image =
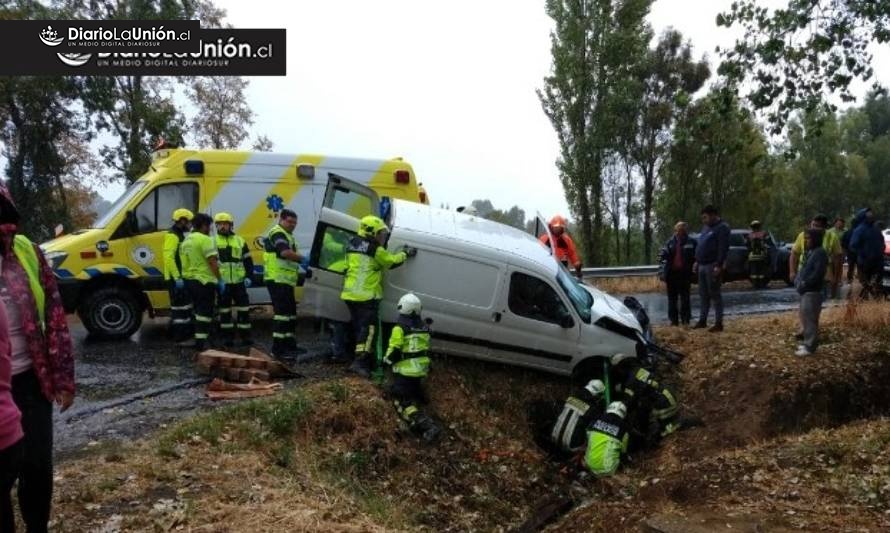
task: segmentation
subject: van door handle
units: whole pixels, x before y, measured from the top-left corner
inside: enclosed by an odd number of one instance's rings
[[[502,316],[500,312],[494,312],[492,315],[492,320],[495,322],[500,322]]]

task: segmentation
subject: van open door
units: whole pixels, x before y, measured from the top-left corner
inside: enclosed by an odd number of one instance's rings
[[[312,269],[312,278],[307,280],[304,286],[303,304],[309,307],[316,316],[345,322],[349,320],[349,310],[340,298],[347,263],[345,249],[349,240],[356,236],[360,218],[371,214],[379,215],[380,203],[379,197],[372,189],[335,174],[329,173],[323,204],[315,231],[310,257],[310,265]]]
[[[542,241],[542,243],[549,243],[549,247],[551,252],[551,255],[556,256],[556,243],[549,229],[549,225],[541,215],[540,213],[536,213],[535,222],[535,228],[534,233],[535,237]],[[545,235],[547,239],[543,239]]]

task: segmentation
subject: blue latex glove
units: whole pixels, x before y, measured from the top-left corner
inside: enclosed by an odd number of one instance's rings
[[[223,280],[219,280],[218,283],[218,289],[220,294],[224,293],[226,290],[226,284]]]
[[[245,288],[249,288],[252,286],[252,282],[251,278],[247,277],[244,280],[244,284]]]
[[[310,257],[308,256],[303,256],[303,258],[301,262],[300,261],[300,265],[303,270],[307,270],[309,269],[310,261]]]
[[[180,290],[184,289],[185,286],[184,281],[182,278],[176,278],[174,282],[175,289]]]

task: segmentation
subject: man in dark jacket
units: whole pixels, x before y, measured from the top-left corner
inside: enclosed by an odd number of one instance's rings
[[[860,294],[860,299],[866,299],[872,296],[879,297],[885,244],[883,236],[880,230],[876,225],[874,212],[868,207],[856,214],[858,219],[862,214],[862,220],[858,225],[851,238],[850,247],[857,257],[857,267],[862,288]]]
[[[723,331],[723,303],[721,290],[722,276],[729,248],[729,243],[731,231],[729,225],[722,220],[717,209],[710,205],[703,208],[701,212],[703,226],[695,251],[695,257],[694,272],[698,273],[699,283],[699,290],[701,302],[700,319],[693,329],[699,329],[707,327],[707,319],[712,299],[715,307],[715,325],[708,331],[715,332]]]
[[[808,229],[805,234],[805,250],[806,258],[800,271],[795,280],[796,288],[801,297],[799,314],[803,336],[803,344],[799,346],[795,356],[808,356],[813,354],[817,348],[819,318],[821,313],[825,275],[828,269],[829,258],[826,250],[822,247],[823,231],[819,229]]]
[[[680,220],[674,227],[675,233],[666,243],[660,253],[660,278],[666,285],[668,297],[668,316],[673,327],[680,324],[687,325],[691,322],[690,291],[693,264],[694,260],[695,241],[688,236],[688,225]]]

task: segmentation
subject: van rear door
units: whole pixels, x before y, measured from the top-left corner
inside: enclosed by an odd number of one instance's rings
[[[310,264],[313,270],[312,278],[307,280],[304,287],[304,294],[301,303],[308,306],[318,316],[334,320],[349,321],[349,311],[340,298],[346,266],[345,246],[352,237],[356,236],[360,218],[372,214],[379,214],[379,197],[372,189],[333,173],[329,173],[325,194],[315,231],[310,258]]]

